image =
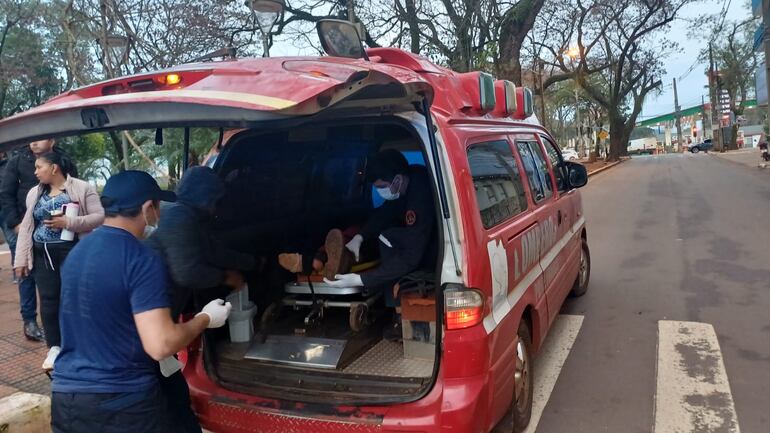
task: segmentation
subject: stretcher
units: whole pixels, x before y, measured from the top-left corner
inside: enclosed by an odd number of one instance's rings
[[[296,281],[291,281],[284,286],[285,297],[280,301],[270,305],[263,315],[261,321],[262,329],[267,329],[278,315],[281,308],[289,307],[298,310],[302,308],[307,308],[311,310],[304,316],[304,324],[311,327],[316,325],[324,319],[324,310],[328,308],[344,308],[349,310],[349,326],[352,331],[359,332],[367,326],[370,311],[375,302],[382,296],[381,292],[366,294],[363,287],[333,287],[323,282],[323,276],[317,275],[310,276],[298,276]],[[354,265],[349,272],[358,273],[370,269],[378,265],[378,260]]]

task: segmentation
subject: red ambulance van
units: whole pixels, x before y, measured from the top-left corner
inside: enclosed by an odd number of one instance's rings
[[[240,230],[263,264],[249,279],[251,299],[264,311],[253,321],[259,335],[247,343],[231,343],[226,331],[209,333],[181,354],[194,408],[204,427],[216,432],[455,432],[522,431],[529,422],[533,395],[532,356],[540,347],[567,296],[585,294],[591,268],[579,186],[588,182],[585,168],[562,159],[559,145],[534,117],[531,91],[482,72],[456,73],[402,50],[389,48],[362,49],[359,42],[339,48],[339,36],[324,41],[325,49],[336,56],[228,60],[185,65],[164,71],[119,78],[67,92],[41,106],[0,121],[0,143],[4,149],[40,138],[72,136],[100,131],[151,130],[162,139],[165,129],[184,128],[187,148],[191,128],[211,128],[220,134],[207,162],[225,180],[228,190],[218,217],[222,228]],[[392,342],[381,339],[382,322],[389,314],[378,301],[358,292],[324,299],[314,317],[306,311],[320,305],[296,293],[298,282],[269,271],[282,246],[324,221],[343,227],[359,223],[376,205],[364,180],[367,158],[382,149],[399,149],[414,165],[423,165],[432,177],[437,234],[435,265],[415,298],[422,309],[423,338]]]

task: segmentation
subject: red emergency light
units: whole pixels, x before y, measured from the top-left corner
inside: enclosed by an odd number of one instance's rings
[[[495,93],[495,81],[493,76],[487,73],[477,71],[459,74],[458,79],[462,87],[469,99],[463,108],[469,108],[482,114],[487,113],[495,109],[496,102]]]
[[[517,103],[515,113],[512,118],[522,120],[528,118],[534,113],[534,99],[532,91],[528,88],[521,87],[516,89],[516,97]]]
[[[495,93],[497,104],[494,113],[502,117],[507,117],[512,115],[516,112],[517,106],[517,97],[516,92],[517,88],[513,82],[505,80],[499,80],[495,82]]]

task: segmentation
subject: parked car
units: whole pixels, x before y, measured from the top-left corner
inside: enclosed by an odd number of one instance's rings
[[[707,152],[713,149],[712,139],[706,139],[700,143],[691,144],[688,148],[691,153],[698,153],[701,151]]]
[[[532,92],[481,72],[457,73],[434,64],[422,57],[394,48],[367,49],[368,59],[335,57],[262,58],[190,64],[168,70],[119,78],[68,92],[33,110],[0,120],[0,151],[40,138],[140,129],[162,139],[167,128],[206,128],[220,131],[207,163],[225,180],[227,190],[216,216],[218,227],[243,234],[235,239],[263,259],[260,270],[248,276],[251,300],[262,308],[274,304],[274,294],[280,294],[279,308],[273,307],[255,321],[262,338],[234,344],[225,332],[210,332],[179,354],[194,408],[204,428],[219,432],[285,431],[488,432],[505,419],[504,431],[522,432],[529,422],[533,398],[532,362],[567,296],[587,293],[591,262],[580,188],[589,180],[584,166],[566,160],[555,139],[533,116]],[[313,299],[295,292],[301,281],[289,273],[269,273],[286,243],[303,242],[319,226],[345,227],[361,222],[374,208],[372,189],[365,186],[367,158],[383,149],[397,149],[429,172],[436,211],[436,266],[422,276],[421,339],[405,334],[403,343],[380,340],[387,312],[378,298],[359,312],[366,317],[355,330],[347,322],[359,318],[330,302],[321,318],[325,326],[308,326],[306,312],[324,293],[312,292]],[[345,292],[345,296],[366,303],[366,293]],[[348,44],[349,53],[361,44]]]
[[[573,149],[569,148],[565,148],[567,149],[562,149],[562,156],[565,161],[574,161],[579,159],[579,155],[577,151]]]

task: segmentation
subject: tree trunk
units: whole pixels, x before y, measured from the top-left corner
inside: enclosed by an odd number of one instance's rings
[[[606,161],[611,162],[618,161],[621,156],[627,155],[627,151],[628,139],[630,135],[630,131],[626,131],[626,125],[622,118],[616,114],[610,113],[608,122],[609,126],[610,142],[609,150],[608,151]]]
[[[544,5],[545,0],[521,0],[516,5],[511,7],[504,15],[500,33],[500,61],[499,72],[500,78],[511,80],[518,85],[522,85],[521,54],[521,49],[526,37],[533,26],[535,19]]]
[[[117,161],[110,161],[113,165],[112,169],[114,170],[116,167],[119,172],[124,171],[125,164],[123,159],[126,157],[123,153],[122,140],[118,134],[118,133],[114,131],[110,131],[109,134],[117,157]]]
[[[419,24],[417,20],[417,11],[415,5],[415,0],[405,0],[405,6],[407,14],[406,19],[409,26],[410,40],[410,51],[415,54],[420,54],[420,33]]]
[[[500,79],[504,79],[512,81],[518,86],[523,85],[522,80],[522,69],[520,59],[520,54],[523,41],[512,40],[507,44],[505,45],[504,52],[501,48],[500,61],[498,65],[498,74]]]

